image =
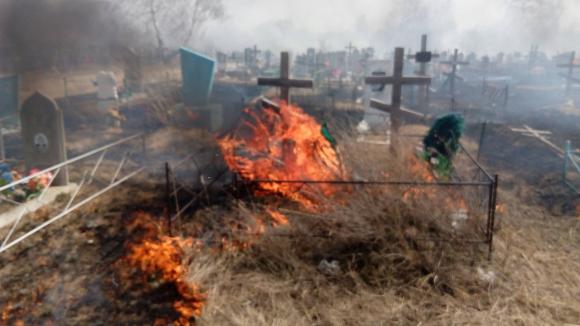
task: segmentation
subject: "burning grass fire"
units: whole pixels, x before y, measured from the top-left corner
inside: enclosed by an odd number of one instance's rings
[[[192,325],[191,320],[200,316],[206,297],[197,285],[190,282],[186,279],[187,271],[183,258],[186,251],[194,249],[194,240],[190,238],[184,239],[177,237],[161,236],[161,228],[149,215],[142,213],[137,213],[129,227],[130,232],[139,231],[143,232],[141,240],[128,245],[129,254],[123,259],[122,263],[139,270],[145,274],[144,284],[153,284],[168,283],[173,284],[180,297],[173,304],[174,310],[179,313],[179,318],[172,324],[177,325]],[[167,324],[167,320],[159,319],[155,323],[161,325]],[[146,281],[153,279],[153,283]],[[125,279],[130,275],[124,275]]]
[[[258,112],[250,109],[245,109],[245,118],[236,133],[225,137],[218,141],[226,162],[230,169],[236,172],[247,181],[268,180],[336,180],[344,176],[345,172],[342,166],[336,149],[331,142],[323,133],[323,127],[313,118],[308,115],[299,107],[287,104],[281,103],[279,111],[267,107]],[[265,193],[276,193],[299,203],[305,207],[311,209],[315,207],[317,194],[325,196],[331,195],[337,190],[329,185],[311,185],[306,188],[301,184],[259,183],[260,190]]]

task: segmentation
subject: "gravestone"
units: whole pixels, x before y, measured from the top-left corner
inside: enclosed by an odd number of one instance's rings
[[[36,92],[23,103],[20,113],[21,123],[21,130],[23,143],[26,172],[28,173],[33,169],[38,169],[42,170],[60,163],[66,161],[66,154],[65,133],[63,115],[62,111],[53,100],[38,92]],[[68,173],[65,166],[56,177],[52,184],[54,186],[63,186],[68,184]]]
[[[183,102],[189,106],[202,106],[207,105],[212,91],[214,79],[215,65],[215,61],[214,60],[185,48],[181,48],[180,53],[181,57],[182,87]]]
[[[0,119],[14,114],[18,112],[19,98],[19,77],[16,75],[9,76],[4,76],[0,77]]]
[[[97,74],[96,80],[98,103],[98,107],[100,112],[107,112],[111,108],[116,106],[118,101],[117,84],[116,78],[114,72],[108,72],[102,71]]]
[[[110,100],[118,98],[117,89],[117,83],[115,73],[111,72],[100,71],[97,75],[96,82],[97,86],[98,100]]]

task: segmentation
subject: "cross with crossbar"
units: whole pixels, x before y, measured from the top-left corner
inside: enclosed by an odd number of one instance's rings
[[[427,45],[428,37],[425,33],[421,37],[421,51],[407,56],[408,59],[413,59],[420,64],[419,67],[419,71],[415,72],[420,76],[427,76],[427,64],[432,61],[433,58],[438,58],[440,54],[435,54],[427,50]],[[429,97],[428,87],[425,85],[420,86],[419,107],[424,108],[428,107]]]
[[[575,55],[575,51],[572,51],[571,54],[569,61],[567,64],[561,64],[557,65],[557,67],[562,68],[568,68],[568,72],[567,75],[563,74],[559,75],[567,79],[566,90],[566,91],[570,91],[573,82],[578,83],[580,83],[580,79],[576,78],[574,78],[574,68],[579,67],[580,67],[580,65],[575,62],[576,60]]]
[[[455,49],[454,52],[453,59],[449,61],[443,61],[439,63],[444,64],[451,66],[452,67],[452,71],[451,72],[446,74],[448,76],[449,80],[450,93],[453,99],[455,96],[455,83],[457,76],[457,67],[460,66],[465,65],[469,65],[469,62],[465,61],[459,61],[458,58],[458,49]]]
[[[290,57],[288,52],[281,52],[280,74],[280,78],[258,78],[258,85],[263,86],[270,86],[279,87],[281,90],[280,100],[288,105],[290,102],[290,88],[313,88],[313,80],[306,80],[290,79]]]
[[[391,104],[387,104],[383,102],[373,99],[371,101],[371,107],[390,113],[392,127],[394,132],[398,132],[400,125],[400,117],[401,113],[417,114],[421,115],[423,114],[402,107],[401,102],[402,85],[421,85],[430,84],[432,78],[423,76],[404,77],[403,74],[404,48],[395,48],[395,55],[393,76],[373,76],[365,78],[365,83],[369,85],[384,85],[388,84],[392,85]]]
[[[421,51],[414,54],[411,54],[406,57],[409,59],[415,59],[416,62],[420,63],[419,71],[416,73],[421,76],[427,76],[427,64],[432,61],[433,58],[439,58],[439,54],[435,54],[427,50],[428,35],[423,34],[421,38]]]

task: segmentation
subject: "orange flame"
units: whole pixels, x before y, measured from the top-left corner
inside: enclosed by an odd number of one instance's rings
[[[410,159],[408,161],[410,165],[409,169],[412,176],[426,182],[435,182],[436,180],[430,170],[428,165],[425,161],[418,159],[415,155],[411,155]],[[431,200],[434,198],[435,192],[433,188],[419,187],[413,187],[403,193],[403,200],[408,201],[414,198],[424,196]]]
[[[0,324],[2,325],[6,325],[10,324],[8,322],[11,317],[11,314],[16,310],[12,304],[13,303],[8,303],[8,305],[3,309],[1,314],[0,315]],[[19,326],[24,326],[25,324],[23,320],[19,319],[15,321],[10,325]]]
[[[246,117],[242,122],[236,134],[230,135],[218,140],[222,152],[229,168],[237,173],[245,180],[334,180],[344,175],[344,171],[336,151],[331,144],[323,135],[321,125],[312,117],[308,115],[299,107],[281,103],[279,112],[273,109],[263,109],[259,111],[245,109]],[[317,202],[316,195],[330,196],[337,190],[330,185],[316,184],[305,188],[303,184],[277,183],[260,183],[258,186],[262,193],[276,193],[301,204],[305,207],[311,209],[315,207]]]
[[[497,214],[501,214],[505,213],[506,209],[506,208],[505,204],[500,203],[496,205],[496,212]]]
[[[4,322],[7,322],[11,312],[13,309],[13,307],[11,303],[9,303],[3,310],[1,315],[1,319],[0,320]]]
[[[408,202],[414,199],[416,200],[423,199],[436,203],[442,203],[444,207],[450,211],[468,211],[468,206],[461,194],[455,193],[456,192],[445,193],[445,197],[439,199],[438,192],[435,187],[413,187],[403,193],[403,200]],[[438,182],[431,171],[428,163],[418,158],[414,155],[408,160],[410,163],[410,172],[412,176],[425,182],[433,183]]]
[[[187,281],[186,277],[187,271],[182,261],[186,248],[194,248],[194,242],[192,238],[184,239],[176,237],[160,236],[155,230],[161,229],[148,215],[141,213],[135,215],[135,219],[129,228],[133,228],[140,224],[145,232],[144,239],[140,242],[129,245],[129,253],[124,259],[130,266],[138,268],[145,273],[160,277],[163,281],[175,284],[177,290],[181,297],[178,301],[174,302],[173,307],[180,314],[180,318],[173,323],[176,325],[190,325],[190,320],[195,317],[199,317],[207,297],[207,295],[200,290],[199,286]]]
[[[278,211],[268,208],[267,211],[273,221],[274,225],[277,226],[281,226],[290,224],[288,219],[285,215]]]

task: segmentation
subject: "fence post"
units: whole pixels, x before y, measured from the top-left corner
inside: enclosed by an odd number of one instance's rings
[[[567,183],[567,179],[568,161],[569,157],[570,159],[571,147],[571,141],[569,140],[567,140],[565,144],[564,151],[564,158],[562,175],[563,177],[563,182],[565,186]]]
[[[0,161],[5,161],[6,158],[5,153],[4,137],[2,125],[0,123]]]
[[[481,132],[479,142],[477,156],[477,161],[479,162],[482,150],[482,148],[486,131],[487,121],[484,121],[482,124]]]
[[[493,248],[493,235],[495,227],[495,218],[496,212],[497,196],[499,179],[499,175],[495,174],[493,183],[491,186],[491,192],[490,203],[489,228],[489,245],[488,260],[491,260],[492,256]]]
[[[171,195],[170,174],[170,169],[169,162],[165,162],[165,166],[166,196],[166,209],[165,207],[167,222],[168,228],[168,232],[169,236],[172,236],[171,205]]]

